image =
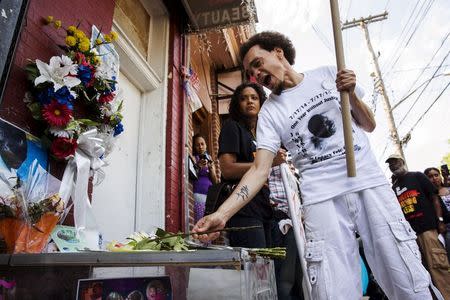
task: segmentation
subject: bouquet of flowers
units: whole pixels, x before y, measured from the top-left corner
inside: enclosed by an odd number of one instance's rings
[[[64,28],[61,22],[50,16],[46,18],[47,25],[53,25],[57,30],[64,29],[65,41],[65,46],[60,46],[66,53],[60,56],[53,56],[48,63],[37,59],[29,64],[26,68],[29,78],[32,83],[32,97],[26,97],[27,104],[34,118],[43,121],[46,127],[43,141],[48,140],[50,145],[50,154],[57,159],[66,160],[67,164],[62,181],[59,193],[63,201],[67,202],[72,199],[74,207],[74,219],[77,232],[95,228],[92,211],[87,191],[89,177],[96,174],[103,175],[101,168],[106,164],[104,160],[112,150],[116,136],[123,132],[122,117],[122,107],[123,101],[118,97],[116,76],[119,70],[111,67],[111,59],[114,55],[104,49],[113,49],[110,43],[118,38],[118,34],[112,31],[108,34],[99,33],[88,38],[85,32],[77,26],[72,25]]]
[[[116,78],[104,63],[102,57],[108,54],[99,54],[98,47],[110,43],[118,38],[117,33],[113,32],[104,35],[98,34],[92,42],[80,28],[72,25],[65,28],[65,45],[60,47],[64,49],[65,54],[58,56],[53,56],[48,63],[37,59],[26,66],[29,80],[33,83],[32,97],[26,97],[27,105],[35,119],[45,122],[46,127],[45,136],[51,144],[50,152],[56,159],[68,159],[73,156],[78,146],[77,141],[80,135],[84,132],[95,129],[98,136],[102,138],[105,149],[104,157],[112,148],[113,138],[123,131],[122,118],[122,101],[117,99],[116,86]],[[52,25],[57,29],[63,28],[61,22],[50,16],[46,18],[47,24]]]
[[[0,198],[0,234],[6,242],[7,253],[40,253],[47,244],[50,233],[58,222],[64,218],[68,209],[67,205],[61,198],[58,193],[60,185],[60,181],[44,170],[35,159],[30,167],[28,174],[27,181],[23,182],[16,177],[8,177],[4,172],[0,173],[0,183],[2,187],[2,194]],[[5,192],[9,189],[10,193]]]

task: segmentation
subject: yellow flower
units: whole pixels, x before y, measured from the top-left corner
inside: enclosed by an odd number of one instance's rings
[[[62,24],[61,20],[56,20],[54,23],[54,27],[57,29],[59,29],[62,25]]]
[[[113,41],[117,40],[118,38],[118,33],[114,31],[112,31],[111,30],[110,35]]]
[[[72,25],[67,28],[67,33],[71,35],[72,35],[76,32],[77,28],[74,26]]]
[[[71,47],[76,45],[76,41],[77,42],[75,37],[71,36],[67,36],[65,40],[66,44]]]
[[[107,34],[104,35],[104,40],[108,43],[110,43],[112,40],[111,36]]]
[[[97,65],[100,64],[100,60],[101,61],[99,56],[94,56],[92,59],[93,64]]]
[[[53,16],[47,16],[45,21],[46,21],[47,24],[49,24],[53,22],[54,18]]]
[[[90,40],[86,37],[82,37],[84,38],[79,39],[80,43],[86,43],[90,44]]]
[[[82,38],[86,37],[84,32],[82,30],[78,30],[78,29],[74,32],[74,36],[79,39],[81,40]]]
[[[90,45],[89,42],[85,43],[87,42],[82,42],[80,43],[79,43],[78,47],[81,52],[85,52],[89,50],[90,49]]]
[[[98,38],[95,40],[95,44],[98,45],[102,44],[102,40]]]

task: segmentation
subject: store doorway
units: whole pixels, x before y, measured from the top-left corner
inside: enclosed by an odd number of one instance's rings
[[[105,241],[109,241],[113,239],[122,240],[134,231],[135,225],[136,197],[139,139],[139,134],[140,114],[142,99],[142,93],[122,72],[119,77],[120,95],[126,101],[123,110],[123,123],[125,130],[117,139],[114,150],[107,159],[110,164],[102,169],[106,175],[103,181],[100,185],[94,187],[93,196],[93,205],[95,216]]]

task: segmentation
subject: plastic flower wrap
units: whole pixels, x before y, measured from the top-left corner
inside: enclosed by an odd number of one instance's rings
[[[2,200],[0,204],[0,211],[7,212],[0,215],[0,233],[7,245],[7,251],[11,253],[40,253],[47,244],[50,233],[59,221],[65,217],[68,207],[59,196],[58,192],[61,182],[46,171],[34,160],[29,169],[26,183],[15,177],[11,177],[10,174],[0,173],[0,179],[3,186],[9,187],[11,194],[2,193]]]
[[[91,39],[77,26],[70,25],[65,30],[64,48],[65,54],[58,56],[53,56],[48,63],[37,59],[29,64],[26,69],[32,85],[32,97],[25,100],[34,118],[44,122],[46,126],[45,136],[50,145],[50,152],[56,159],[70,159],[76,151],[78,137],[89,130],[96,129],[99,135],[115,137],[123,131],[122,118],[122,100],[118,98],[116,75],[109,72],[102,61],[102,57],[97,49],[117,39],[118,35],[114,31],[102,36],[101,32],[94,38],[91,46]],[[56,19],[52,16],[45,18],[46,24],[51,25],[58,30],[64,27],[61,21]],[[113,144],[115,139],[108,138],[106,142]],[[106,148],[112,148],[112,145],[105,145]]]

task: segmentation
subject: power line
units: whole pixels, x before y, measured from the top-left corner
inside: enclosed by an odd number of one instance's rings
[[[424,88],[423,88],[421,92],[416,99],[404,116],[400,122],[398,126],[400,126],[406,118],[411,111],[422,95],[431,82],[431,81],[432,80],[428,81]],[[449,50],[446,55],[441,62],[439,66],[433,74],[432,77],[435,77],[436,73],[437,73],[444,63],[447,57],[449,56],[450,52]]]
[[[380,27],[379,35],[378,36],[378,40],[381,40],[382,34],[384,27],[384,23],[382,23]],[[385,5],[384,11],[387,11],[387,8],[390,2],[390,0],[387,0],[386,4]]]
[[[348,6],[346,14],[345,19],[348,19],[348,17],[352,4],[352,0],[349,1],[349,6]]]
[[[440,93],[435,99],[425,112],[422,114],[416,122],[411,128],[406,135],[406,136],[410,136],[411,133],[417,125],[429,111],[433,106],[439,99],[444,93],[450,85],[450,80]]]
[[[395,43],[394,49],[396,49],[396,50],[392,52],[394,53],[393,56],[394,56],[401,44],[402,37],[404,32],[406,28],[409,28],[408,24],[414,14],[415,11],[420,1],[417,1],[407,21],[402,29],[402,30],[398,37],[396,42]],[[382,69],[384,69],[384,67],[388,65],[387,61],[386,63]]]
[[[315,25],[311,23],[311,25],[314,31],[319,38],[326,47],[333,53],[334,53],[332,47],[330,43],[326,37]]]
[[[425,67],[422,67],[406,69],[402,69],[394,71],[391,73],[396,73],[407,72],[420,70],[431,69],[438,67],[439,66],[429,66]],[[446,67],[450,66],[450,64],[445,64],[447,65],[442,65],[442,67]]]
[[[386,74],[390,72],[394,67],[397,63],[401,57],[404,51],[409,44],[418,29],[420,24],[421,24],[428,13],[435,0],[431,0],[425,10],[417,24],[416,24],[414,29],[410,36],[409,37],[405,45],[400,51],[397,57],[397,58],[386,73]]]
[[[436,50],[431,58],[425,67],[425,68],[422,69],[421,73],[417,76],[415,80],[412,84],[408,90],[405,94],[406,95],[408,95],[411,90],[418,81],[425,71],[429,66],[439,51],[442,47],[449,36],[450,35],[450,31],[449,31],[444,38],[441,43],[437,50]],[[440,65],[439,67],[441,67]],[[403,96],[402,98],[404,98]]]
[[[319,28],[318,29],[312,21],[311,24],[311,25],[314,31],[323,44],[333,53],[334,53],[334,51],[332,45],[328,40],[325,35],[321,32]],[[308,19],[310,18],[310,14],[309,10],[306,10],[305,16],[306,15]]]

